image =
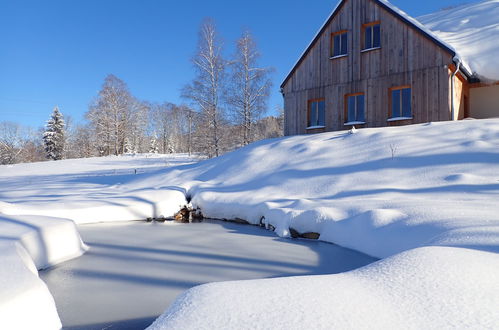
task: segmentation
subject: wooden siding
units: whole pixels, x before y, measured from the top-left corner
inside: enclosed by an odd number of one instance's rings
[[[366,127],[375,127],[446,120],[450,120],[450,78],[448,66],[452,63],[452,55],[420,33],[381,7],[371,0],[347,0],[337,14],[283,87],[285,103],[285,135],[310,133],[307,129],[307,104],[310,99],[326,98],[326,131],[348,129],[344,125],[344,95],[354,93],[364,93],[366,100]],[[412,102],[413,120],[387,122],[389,111],[389,89],[394,86],[410,85],[412,89]],[[362,25],[377,21],[381,21],[381,48],[362,52]],[[330,60],[331,34],[343,30],[348,30],[348,56]]]

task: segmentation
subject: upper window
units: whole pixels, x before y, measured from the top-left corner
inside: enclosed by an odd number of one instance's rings
[[[318,99],[316,100],[310,100],[308,103],[308,128],[320,127],[324,127],[325,125],[325,100],[323,99]]]
[[[363,48],[364,50],[371,49],[380,48],[381,46],[381,36],[380,23],[379,21],[377,22],[369,23],[363,25],[363,31],[364,41]]]
[[[347,94],[345,98],[346,103],[345,110],[345,119],[347,125],[361,124],[365,124],[365,101],[364,103],[365,98],[363,93],[358,93],[356,94]]]
[[[348,51],[348,34],[346,30],[344,30],[332,34],[331,37],[331,57],[337,57],[347,55]]]
[[[411,88],[408,86],[402,86],[400,87],[391,88],[391,108],[390,119],[412,119],[411,92]]]

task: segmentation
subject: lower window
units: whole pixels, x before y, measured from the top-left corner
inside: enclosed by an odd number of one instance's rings
[[[391,107],[389,117],[391,119],[398,119],[396,118],[404,119],[408,119],[412,118],[411,94],[411,88],[408,86],[401,87],[396,87],[391,89]]]
[[[310,100],[308,103],[308,126],[309,128],[314,127],[324,127],[325,125],[325,100],[323,99],[318,99],[314,100]]]
[[[356,94],[347,94],[345,98],[346,105],[345,108],[345,118],[346,124],[365,124],[365,97],[363,93],[358,93]]]

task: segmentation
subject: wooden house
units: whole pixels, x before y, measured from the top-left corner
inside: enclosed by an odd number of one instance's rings
[[[349,129],[353,126],[359,128],[403,125],[435,121],[456,120],[469,117],[480,118],[499,116],[499,84],[493,81],[483,82],[460,57],[457,50],[418,21],[412,18],[385,0],[343,0],[339,4],[283,82],[280,88],[284,98],[285,120],[285,135],[313,133]]]

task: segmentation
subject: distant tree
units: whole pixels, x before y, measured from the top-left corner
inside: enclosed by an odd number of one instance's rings
[[[272,84],[269,76],[273,69],[258,67],[258,60],[260,55],[253,37],[249,31],[245,31],[237,42],[237,46],[233,61],[231,63],[231,81],[228,97],[229,109],[234,118],[236,123],[241,126],[240,132],[242,145],[246,145],[258,138],[255,136],[253,126],[267,110],[267,102]]]
[[[113,75],[108,75],[106,78],[97,98],[90,107],[86,115],[94,131],[96,139],[96,146],[100,155],[108,155],[112,154],[117,155],[124,153],[125,145],[126,131],[131,121],[131,116],[133,103],[133,99],[125,82]]]
[[[223,84],[226,66],[226,62],[222,56],[222,46],[220,41],[214,24],[212,20],[208,19],[202,24],[199,35],[198,50],[192,61],[196,72],[196,76],[192,83],[184,87],[182,95],[193,102],[199,110],[201,118],[202,118],[197,129],[201,135],[209,138],[197,142],[204,144],[200,147],[207,153],[209,157],[219,156],[221,149],[221,123],[223,120],[223,116],[221,104],[221,97],[223,90]]]
[[[45,147],[46,158],[52,160],[59,160],[63,159],[65,148],[65,124],[62,113],[59,111],[58,107],[55,107],[52,114],[50,118],[47,122],[45,131],[43,135],[43,139]]]
[[[22,130],[21,126],[15,123],[11,122],[0,122],[0,165],[12,164],[16,163],[20,161],[20,156],[24,148],[25,144]]]
[[[154,134],[150,141],[150,144],[149,153],[153,153],[157,154],[159,151],[157,144],[157,138],[155,134]]]

